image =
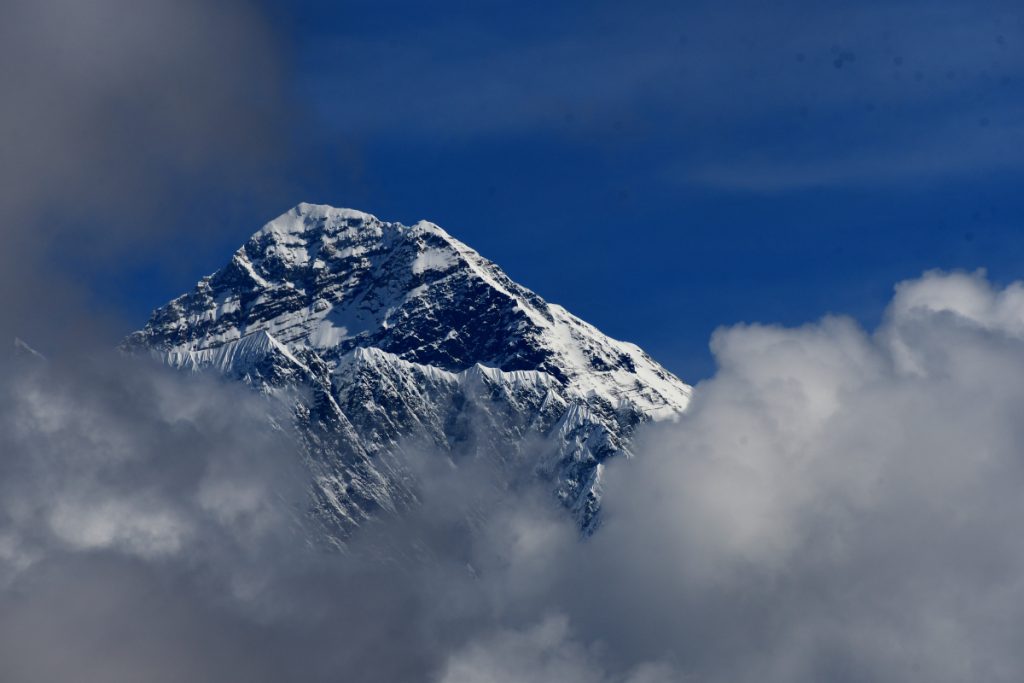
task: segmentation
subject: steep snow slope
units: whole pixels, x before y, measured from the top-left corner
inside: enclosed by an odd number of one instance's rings
[[[429,221],[406,227],[354,210],[302,203],[256,232],[222,269],[200,281],[195,289],[155,311],[145,328],[126,339],[125,349],[152,352],[173,367],[194,370],[213,369],[289,404],[313,467],[319,511],[337,527],[340,537],[378,510],[395,510],[415,500],[415,483],[395,456],[414,443],[427,443],[459,457],[533,458],[530,467],[551,480],[558,497],[576,514],[582,529],[591,531],[598,518],[602,461],[627,452],[629,438],[639,423],[672,417],[686,408],[692,390],[633,344],[612,340],[585,322],[513,282],[498,267]]]

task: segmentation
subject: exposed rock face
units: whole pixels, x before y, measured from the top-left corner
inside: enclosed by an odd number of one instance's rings
[[[513,282],[499,268],[431,222],[402,226],[358,211],[302,203],[257,231],[222,270],[202,279],[193,290],[155,311],[145,328],[124,341],[127,351],[150,351],[175,368],[219,371],[289,405],[310,460],[318,510],[340,537],[377,512],[398,510],[416,499],[414,482],[395,456],[412,442],[426,443],[455,457],[535,458],[530,466],[551,485],[587,533],[598,521],[602,462],[618,454],[627,454],[630,435],[644,421],[671,418],[686,408],[692,389],[660,366],[637,346],[608,338],[590,325]]]

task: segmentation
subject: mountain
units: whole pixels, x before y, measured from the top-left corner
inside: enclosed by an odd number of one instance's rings
[[[500,268],[428,221],[406,226],[354,210],[302,203],[258,230],[219,271],[202,279],[192,291],[155,310],[145,328],[127,337],[122,347],[132,353],[150,353],[175,369],[221,372],[288,406],[312,471],[317,511],[341,539],[374,514],[402,509],[416,501],[415,480],[404,464],[417,447],[439,449],[453,458],[486,457],[527,466],[546,480],[588,534],[598,524],[602,465],[608,458],[629,454],[629,439],[641,423],[675,417],[686,408],[692,389],[655,362],[637,346],[609,338],[590,325],[511,280]]]

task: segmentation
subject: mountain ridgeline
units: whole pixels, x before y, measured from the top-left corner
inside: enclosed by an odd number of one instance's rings
[[[686,409],[692,390],[633,344],[613,340],[559,306],[516,284],[498,267],[429,221],[409,226],[383,221],[363,212],[302,203],[258,230],[218,272],[203,278],[192,291],[155,310],[145,328],[127,337],[123,346],[131,353],[150,353],[172,367],[189,371],[213,371],[247,384],[288,409],[311,472],[316,513],[340,544],[356,527],[377,515],[397,512],[416,504],[416,482],[406,463],[425,445],[452,458],[492,458],[530,471],[545,480],[587,534],[599,524],[603,462],[629,453],[630,438],[641,423],[672,418]]]

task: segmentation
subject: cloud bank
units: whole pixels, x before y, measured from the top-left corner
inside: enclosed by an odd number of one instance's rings
[[[654,426],[641,436],[637,457],[608,467],[605,525],[585,543],[543,490],[507,485],[481,462],[453,469],[429,453],[419,453],[423,505],[411,515],[366,527],[343,556],[316,548],[302,513],[305,491],[284,434],[264,426],[265,402],[208,380],[148,370],[61,373],[56,365],[28,364],[5,393],[0,540],[0,677],[12,681],[273,680],[576,681],[1019,681],[1024,665],[1014,637],[1024,622],[1024,542],[1020,541],[1024,384],[1024,284],[996,287],[981,273],[932,273],[898,285],[882,326],[870,333],[847,318],[831,317],[797,328],[747,324],[719,330],[711,340],[719,371],[698,387],[692,409],[678,424]]]

